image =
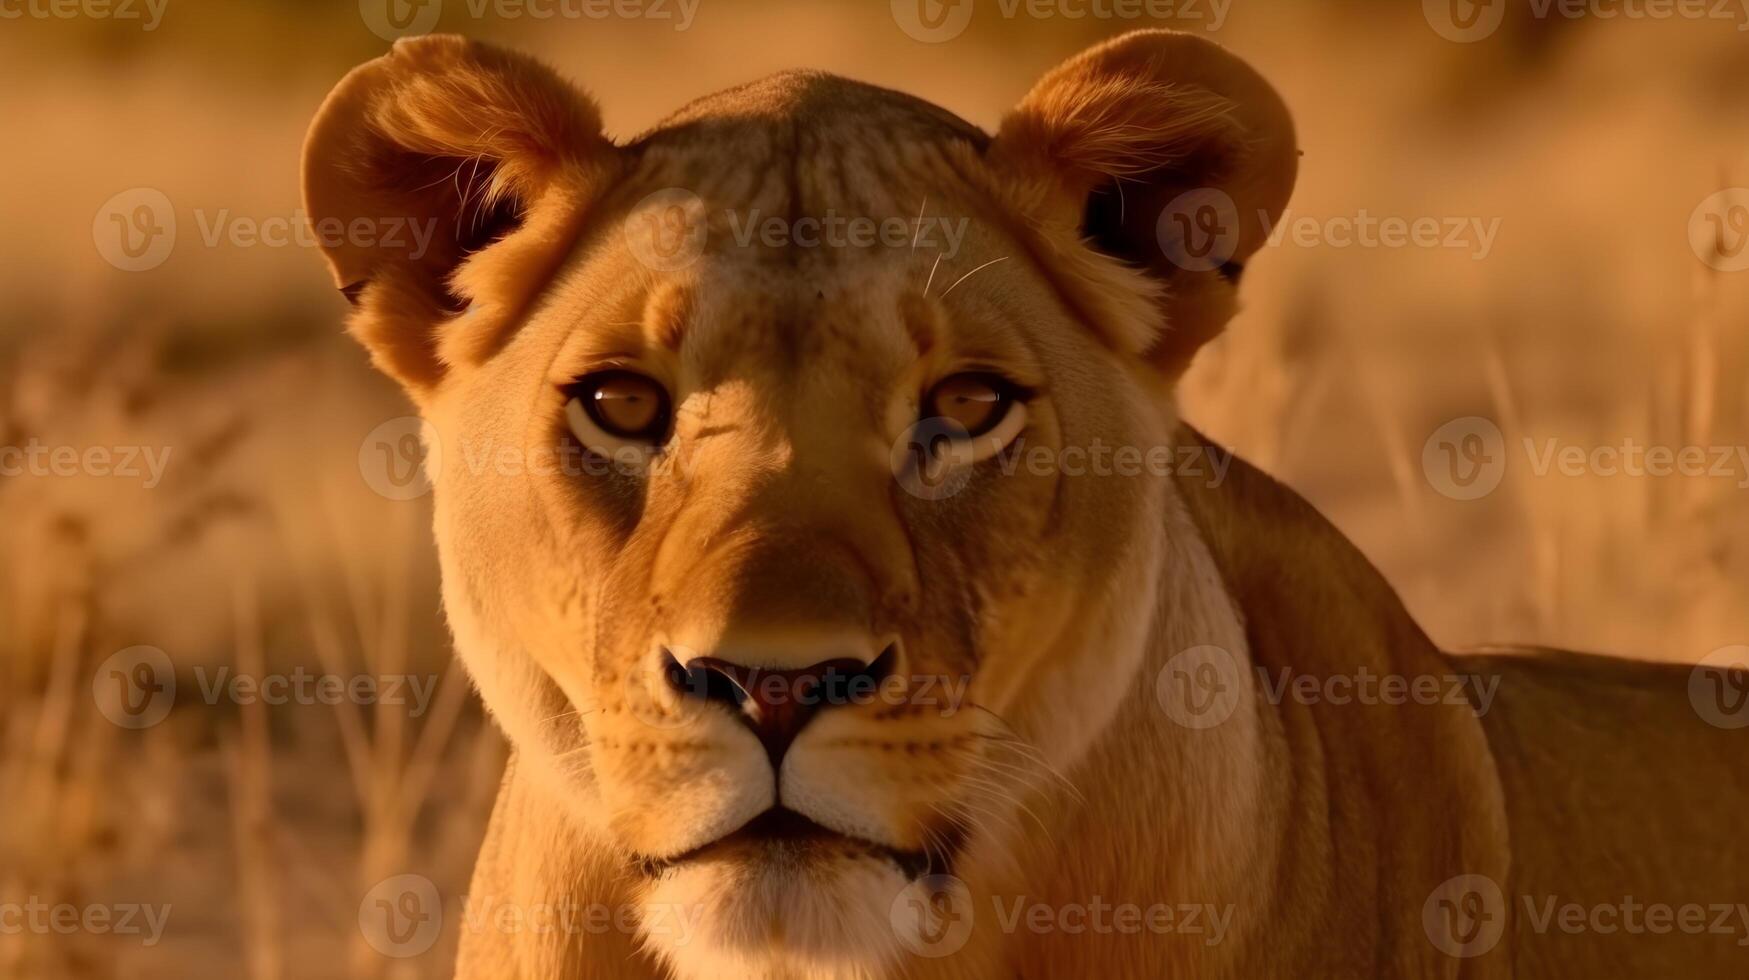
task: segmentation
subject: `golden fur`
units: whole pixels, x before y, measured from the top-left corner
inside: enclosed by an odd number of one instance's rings
[[[1433,647],[1365,559],[1296,495],[1233,461],[1177,420],[1172,383],[1234,312],[1237,274],[1288,200],[1299,156],[1288,111],[1260,75],[1206,40],[1157,30],[1126,35],[1077,57],[1041,81],[992,137],[919,100],[822,74],[788,73],[696,102],[634,142],[609,142],[592,103],[535,62],[450,36],[405,41],[343,80],[313,124],[304,161],[311,218],[434,220],[440,244],[425,255],[351,240],[326,249],[338,283],[357,304],[351,329],[419,404],[443,451],[433,476],[446,605],[460,654],[515,750],[468,899],[458,976],[468,977],[1467,977],[1614,975],[1624,961],[1675,976],[1725,976],[1726,945],[1517,933],[1473,957],[1454,957],[1430,940],[1423,910],[1441,884],[1462,875],[1602,900],[1615,880],[1647,899],[1724,901],[1749,867],[1725,834],[1744,801],[1742,741],[1683,713],[1682,690],[1627,695],[1621,677],[1667,686],[1656,670],[1593,660],[1571,669],[1490,658],[1459,666]],[[1032,389],[1023,440],[1058,460],[1096,444],[1166,450],[1202,465],[1146,477],[978,467],[955,495],[907,494],[891,467],[927,383],[969,366],[998,371]],[[799,668],[832,646],[866,662],[889,643],[899,652],[896,702],[833,708],[804,729],[774,774],[757,739],[726,712],[663,693],[659,650],[758,652],[759,667]],[[636,367],[677,393],[673,438],[658,459],[574,473],[559,386],[602,367]],[[1268,697],[1252,674],[1454,676],[1466,669],[1504,679],[1497,706],[1332,703]],[[1180,193],[1216,188],[1237,206],[1231,257],[1219,268],[1183,268],[1162,257],[1155,219]],[[1101,903],[1197,906],[1222,917],[1218,936],[1185,928],[1120,932],[1004,924],[1003,908],[1083,909]],[[1181,653],[1212,647],[1239,664],[1229,719],[1209,727],[1179,723],[1161,693]],[[918,228],[909,247],[804,246],[742,235],[749,222],[835,215]],[[972,912],[925,923],[968,925],[945,956],[906,929],[908,900],[931,896],[891,854],[919,854],[958,880]],[[778,801],[841,836],[799,850],[734,841],[733,832]],[[505,924],[562,906],[634,911],[624,928],[542,930]],[[926,219],[964,221],[958,248],[918,242]],[[1618,782],[1602,748],[1666,759]],[[1619,701],[1658,737],[1634,741],[1604,713]],[[676,214],[680,261],[643,248]],[[1601,733],[1592,748],[1544,742]]]

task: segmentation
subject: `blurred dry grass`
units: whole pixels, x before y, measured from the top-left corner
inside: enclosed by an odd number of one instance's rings
[[[0,444],[172,446],[163,486],[115,479],[0,477],[0,800],[0,901],[171,902],[171,931],[154,949],[115,936],[0,935],[0,977],[351,977],[447,975],[449,940],[424,956],[391,962],[362,945],[358,899],[378,879],[413,871],[460,895],[503,753],[450,664],[422,503],[383,500],[361,480],[356,454],[367,431],[408,410],[337,333],[342,307],[307,249],[206,245],[200,221],[293,216],[299,143],[313,108],[344,69],[381,51],[354,5],[173,0],[156,32],[100,21],[0,21],[0,110],[12,133],[0,213]],[[1260,65],[1295,107],[1306,154],[1293,214],[1324,219],[1358,214],[1500,221],[1492,251],[1279,245],[1248,272],[1248,308],[1186,382],[1186,416],[1309,495],[1381,565],[1437,641],[1453,647],[1506,638],[1686,660],[1749,639],[1749,523],[1736,479],[1538,476],[1516,465],[1493,495],[1465,503],[1437,494],[1420,469],[1422,442],[1447,419],[1492,416],[1513,446],[1526,437],[1586,445],[1749,445],[1749,273],[1715,274],[1687,246],[1689,213],[1713,190],[1749,183],[1749,47],[1731,23],[1509,20],[1500,38],[1468,47],[1441,41],[1410,3],[1237,4],[1217,37]],[[920,45],[896,29],[884,3],[704,2],[690,32],[640,21],[472,21],[448,11],[441,27],[517,45],[551,60],[601,98],[611,131],[630,136],[689,98],[784,67],[813,66],[919,93],[989,128],[1046,68],[1123,23],[980,17],[952,44]],[[443,675],[436,704],[417,720],[392,707],[181,705],[166,723],[136,734],[104,722],[87,691],[98,662],[134,643],[169,650],[187,687],[194,667]],[[171,261],[147,274],[116,271],[92,247],[92,215],[113,193],[145,185],[168,194],[182,222]]]

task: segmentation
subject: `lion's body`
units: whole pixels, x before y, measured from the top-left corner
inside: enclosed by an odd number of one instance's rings
[[[1520,977],[1733,977],[1749,973],[1749,846],[1742,833],[1749,808],[1749,729],[1718,727],[1703,720],[1690,694],[1695,668],[1531,648],[1511,653],[1456,656],[1453,662],[1478,675],[1499,677],[1498,697],[1482,717],[1506,795],[1512,842],[1513,959]]]
[[[1290,114],[1261,76],[1206,40],[1140,31],[1094,49],[1047,76],[992,137],[912,97],[814,73],[789,73],[699,101],[634,143],[607,141],[594,105],[534,62],[453,37],[408,42],[347,76],[318,117],[306,149],[306,200],[318,221],[409,213],[444,232],[430,251],[403,255],[378,242],[327,245],[337,282],[358,304],[352,330],[418,403],[441,457],[431,467],[446,609],[461,655],[515,751],[460,925],[463,980],[650,977],[869,980],[876,977],[1497,978],[1587,958],[1506,928],[1464,883],[1557,890],[1572,873],[1595,896],[1585,857],[1532,857],[1583,838],[1591,819],[1574,801],[1614,803],[1601,843],[1632,850],[1622,829],[1643,818],[1666,853],[1694,835],[1689,857],[1636,857],[1635,888],[1702,888],[1739,868],[1724,821],[1744,786],[1719,772],[1728,801],[1677,813],[1635,787],[1546,790],[1565,752],[1595,769],[1601,761],[1573,745],[1542,750],[1545,717],[1574,717],[1611,739],[1604,709],[1565,710],[1575,688],[1510,667],[1501,718],[1471,707],[1471,680],[1427,639],[1371,564],[1303,500],[1179,424],[1173,386],[1195,353],[1234,313],[1239,273],[1287,202],[1299,159]],[[1236,217],[1223,255],[1187,250],[1171,239],[1174,202],[1213,193]],[[1661,739],[1727,763],[1736,743],[1666,699],[1631,716],[1668,725]],[[1681,976],[1720,976],[1720,945],[1663,941],[1634,951]],[[606,431],[602,381],[632,386],[659,426]],[[788,677],[867,679],[879,696],[802,704]],[[1366,678],[1435,684],[1431,700],[1353,695]],[[987,428],[935,426],[968,404],[997,406]],[[866,240],[823,240],[859,220]]]
[[[1214,610],[1194,633],[1249,632],[1254,665],[1316,676],[1352,674],[1362,662],[1405,676],[1469,677],[1488,705],[1442,703],[1389,709],[1347,724],[1329,706],[1268,704],[1256,690],[1257,726],[1218,726],[1219,742],[1186,742],[1184,729],[1162,729],[1155,689],[1139,683],[1083,763],[1067,776],[1078,792],[1041,804],[1011,858],[959,873],[1009,897],[975,905],[980,932],[966,948],[989,947],[982,961],[915,962],[907,975],[918,977],[1186,976],[1247,978],[1366,977],[1737,977],[1749,959],[1743,889],[1749,878],[1749,848],[1712,846],[1733,839],[1749,806],[1743,766],[1749,736],[1704,724],[1688,700],[1691,668],[1544,650],[1442,657],[1417,630],[1388,586],[1339,533],[1290,492],[1236,459],[1221,488],[1180,480],[1199,544],[1158,598],[1160,608]],[[581,907],[622,908],[640,901],[615,860],[592,851],[586,837],[513,763],[468,897],[476,911],[568,899]],[[607,928],[583,937],[464,933],[460,977],[490,980],[546,975],[611,980],[662,976],[624,933]],[[1469,960],[1443,955],[1426,935],[1425,906],[1436,885],[1463,873],[1498,881],[1511,924],[1497,946]],[[1563,906],[1615,907],[1702,906],[1708,935],[1632,929],[1562,931]],[[1184,934],[1121,933],[1117,907],[1169,905]],[[1186,643],[1163,629],[1152,636],[1143,676],[1154,677]],[[1043,930],[1025,927],[1027,914],[1080,906],[1088,919],[1041,918]],[[1107,904],[1108,935],[1092,935],[1096,894]],[[1204,909],[1187,923],[1181,906]]]

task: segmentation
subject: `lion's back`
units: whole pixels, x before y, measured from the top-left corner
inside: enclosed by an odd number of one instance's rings
[[[1478,681],[1471,689],[1493,694],[1476,702],[1505,791],[1512,838],[1513,880],[1502,887],[1513,918],[1519,976],[1742,977],[1749,969],[1749,929],[1749,850],[1740,831],[1749,809],[1749,728],[1730,728],[1705,700],[1723,675],[1699,678],[1691,691],[1694,667],[1538,649],[1497,650],[1453,658]]]

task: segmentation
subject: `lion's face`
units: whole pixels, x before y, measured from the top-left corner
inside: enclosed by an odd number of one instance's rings
[[[886,140],[846,132],[805,153],[790,150],[763,124],[738,135],[734,151],[754,171],[795,175],[754,185],[711,173],[719,148],[656,144],[610,198],[605,229],[580,246],[535,314],[501,354],[433,404],[445,451],[436,487],[450,608],[466,647],[525,652],[566,698],[558,744],[580,772],[577,806],[660,877],[780,885],[751,891],[804,907],[887,906],[907,877],[948,866],[972,833],[1006,808],[1038,767],[1008,716],[1048,650],[1079,651],[1091,683],[1054,694],[1079,714],[1108,711],[1133,650],[1082,650],[1075,611],[1116,590],[1150,543],[1131,534],[1159,509],[1158,480],[1066,478],[1055,464],[1065,446],[1161,446],[1164,422],[1134,370],[1073,319],[1021,243],[1003,232],[991,202],[927,159],[877,194],[843,194],[837,175],[867,168]],[[959,254],[945,255],[941,231],[894,247],[741,245],[735,223],[831,214],[912,228],[958,217],[966,230]],[[701,255],[653,262],[649,235],[661,238],[677,179],[704,230]],[[563,464],[514,472],[465,465],[503,448]],[[822,684],[804,670],[836,660],[842,678]],[[743,920],[800,921],[738,902]]]
[[[1153,599],[1166,480],[1148,477],[1172,427],[1167,384],[1188,354],[1160,338],[1162,283],[1080,243],[1085,234],[1119,249],[1139,233],[1127,217],[1104,219],[1103,184],[1049,156],[1064,149],[1037,134],[1092,83],[1066,67],[1068,91],[1015,118],[996,142],[923,103],[823,76],[788,75],[700,103],[626,150],[590,142],[588,114],[545,105],[510,151],[443,213],[456,227],[507,222],[481,241],[454,240],[449,259],[332,256],[343,285],[366,282],[357,331],[418,399],[442,450],[433,474],[446,603],[463,655],[526,765],[546,773],[563,805],[617,854],[648,899],[699,909],[711,955],[787,954],[814,964],[887,958],[897,949],[888,911],[910,881],[1007,848],[1017,809],[1050,771],[1068,768],[1131,688]],[[450,39],[429,39],[364,68],[337,92],[311,138],[362,154],[337,191],[310,177],[312,206],[360,196],[357,181],[415,146],[440,162],[411,168],[421,178],[477,154],[433,148],[481,127],[451,113],[460,71],[483,100],[554,83],[525,63]],[[1230,311],[1231,269],[1173,280],[1186,339],[1210,334]],[[1245,175],[1215,129],[1177,134],[1171,158],[1200,155]],[[429,181],[383,179],[395,202],[430,209]],[[422,316],[429,339],[422,347],[398,332]],[[432,76],[447,104],[419,102]]]

